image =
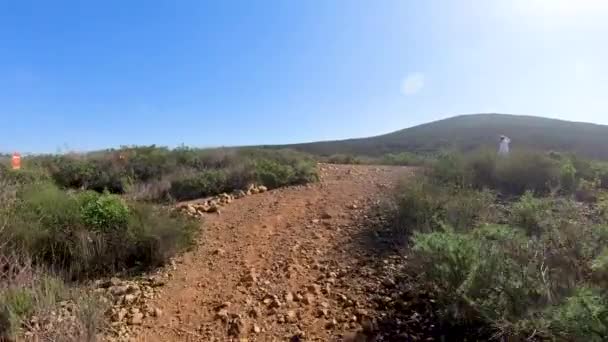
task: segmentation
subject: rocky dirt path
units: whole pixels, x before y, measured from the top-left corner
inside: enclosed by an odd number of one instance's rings
[[[280,189],[240,199],[222,209],[221,214],[210,214],[205,217],[205,229],[196,248],[177,259],[175,264],[169,268],[170,277],[158,296],[147,303],[157,309],[158,315],[152,315],[130,333],[130,341],[332,341],[341,339],[350,332],[360,330],[370,324],[366,320],[373,308],[365,291],[370,291],[358,281],[365,269],[362,259],[365,253],[352,252],[352,239],[359,234],[368,211],[387,195],[394,181],[411,170],[401,167],[320,165],[321,181],[317,184]]]

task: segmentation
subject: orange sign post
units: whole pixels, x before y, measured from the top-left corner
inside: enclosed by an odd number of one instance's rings
[[[19,170],[21,167],[21,157],[19,153],[15,152],[12,157],[11,163],[12,165],[12,169],[15,170]]]

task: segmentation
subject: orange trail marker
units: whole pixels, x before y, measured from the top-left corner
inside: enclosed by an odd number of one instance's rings
[[[12,157],[11,162],[13,171],[14,170],[19,170],[21,167],[21,157],[19,153],[15,152]]]

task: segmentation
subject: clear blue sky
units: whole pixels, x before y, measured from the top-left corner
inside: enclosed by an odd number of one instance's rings
[[[134,1],[22,1],[0,1],[0,117],[3,123],[0,138],[0,151],[53,152],[59,149],[86,150],[130,144],[188,145],[201,146],[285,143],[375,135],[462,113],[499,112],[529,114],[608,124],[608,1],[598,0],[436,0],[420,1],[409,0],[202,1]]]

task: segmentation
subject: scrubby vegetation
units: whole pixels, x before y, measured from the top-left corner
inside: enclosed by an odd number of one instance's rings
[[[318,157],[321,161],[336,164],[361,164],[384,165],[420,166],[428,163],[431,159],[431,155],[416,154],[408,152],[400,152],[398,153],[389,153],[379,156],[371,156],[347,154],[336,154],[326,157],[322,156]]]
[[[594,159],[608,160],[608,126],[588,123],[574,122],[531,116],[498,114],[474,114],[472,115],[463,115],[428,123],[373,137],[335,141],[326,141],[301,144],[279,146],[279,148],[291,148],[316,155],[327,156],[337,154],[376,157],[389,153],[412,152],[418,154],[432,154],[447,148],[465,152],[470,152],[480,147],[497,148],[499,136],[503,134],[512,139],[512,146],[518,149],[534,149],[540,151],[558,150]]]
[[[26,158],[25,163],[32,169],[38,169],[52,179],[59,187],[92,190],[99,192],[106,190],[112,193],[125,194],[137,199],[154,201],[173,200],[184,200],[213,195],[222,192],[245,187],[249,183],[260,183],[270,188],[313,181],[317,178],[314,161],[304,154],[286,150],[273,151],[257,149],[194,149],[183,147],[172,149],[151,146],[147,147],[126,147],[116,150],[74,155],[39,156]]]
[[[502,159],[490,152],[481,151],[465,155],[455,153],[444,155],[413,178],[403,182],[396,193],[398,207],[394,230],[408,244],[414,288],[422,292],[431,291],[436,299],[433,306],[442,326],[460,331],[476,331],[482,336],[501,340],[551,340],[604,341],[608,339],[608,298],[607,285],[608,225],[602,180],[605,176],[605,165],[564,154],[521,152]]]
[[[262,184],[270,188],[315,181],[317,176],[314,161],[300,153],[288,151],[239,150],[231,149],[202,150],[183,148],[171,149],[152,147],[127,148],[79,155],[32,156],[24,158],[22,170],[14,171],[0,162],[0,273],[0,329],[0,339],[18,336],[26,326],[31,333],[32,317],[49,320],[49,312],[55,312],[59,303],[74,305],[70,310],[79,317],[68,325],[57,324],[54,329],[66,341],[94,341],[105,308],[92,296],[85,296],[77,290],[81,281],[126,271],[131,272],[152,268],[163,264],[176,254],[191,245],[199,224],[163,205],[163,201],[191,199],[243,188],[252,183]],[[48,336],[32,336],[44,340],[56,340]]]

